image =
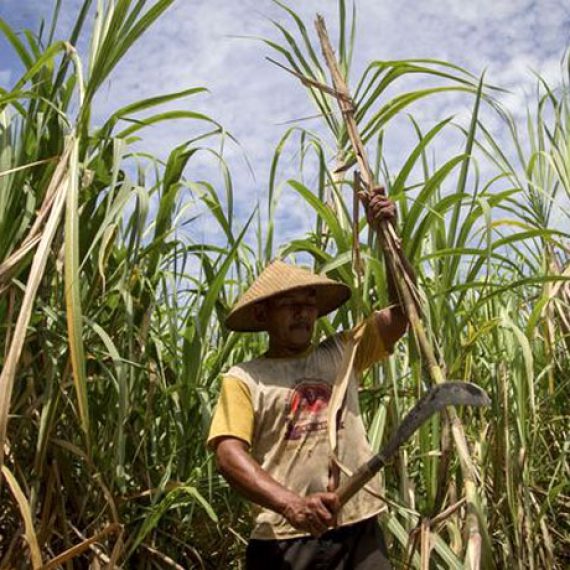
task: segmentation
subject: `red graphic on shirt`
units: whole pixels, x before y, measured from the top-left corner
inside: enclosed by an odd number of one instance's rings
[[[285,438],[287,440],[298,440],[306,434],[307,436],[327,429],[327,410],[331,394],[331,385],[313,380],[302,380],[295,385],[291,393],[289,414]]]

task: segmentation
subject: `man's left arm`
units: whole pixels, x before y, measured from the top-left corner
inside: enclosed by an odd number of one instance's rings
[[[389,306],[375,313],[375,321],[381,338],[387,351],[392,352],[393,346],[405,333],[408,327],[407,317],[402,307],[392,270],[390,264],[385,260]],[[393,201],[386,197],[384,187],[375,187],[370,194],[360,196],[366,210],[368,222],[373,229],[378,230],[382,221],[395,222],[396,218],[396,207]],[[406,259],[404,258],[406,269],[415,281],[415,274]]]

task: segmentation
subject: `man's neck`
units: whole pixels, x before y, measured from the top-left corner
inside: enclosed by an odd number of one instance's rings
[[[310,342],[304,346],[297,346],[270,344],[265,356],[269,358],[284,358],[299,357],[305,355],[309,351],[312,346]]]

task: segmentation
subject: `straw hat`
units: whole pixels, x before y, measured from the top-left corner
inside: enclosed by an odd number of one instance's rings
[[[264,330],[263,326],[256,321],[253,310],[254,305],[271,297],[292,291],[300,288],[311,287],[316,290],[318,314],[319,317],[332,311],[344,303],[351,296],[351,290],[347,285],[313,273],[305,269],[276,260],[266,267],[245,293],[238,300],[226,318],[226,324],[229,329],[241,332],[254,332]]]

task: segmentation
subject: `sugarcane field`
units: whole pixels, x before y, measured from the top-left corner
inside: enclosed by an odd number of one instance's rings
[[[215,570],[565,570],[570,566],[570,10],[564,0],[426,0],[242,0],[2,0],[0,16],[0,570],[140,569]]]

